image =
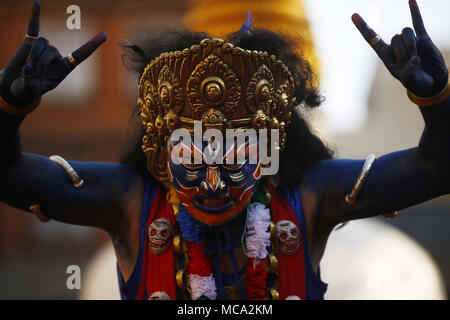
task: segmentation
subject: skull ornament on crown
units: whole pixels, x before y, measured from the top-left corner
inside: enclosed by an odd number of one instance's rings
[[[281,220],[275,224],[276,230],[276,234],[279,244],[279,248],[280,252],[286,255],[292,255],[296,253],[300,245],[300,240],[298,227],[292,222],[287,220]]]
[[[173,229],[172,225],[168,219],[163,218],[159,218],[151,222],[148,232],[149,240],[149,245],[151,250],[153,254],[158,255],[164,253],[168,249],[172,239],[173,233]]]

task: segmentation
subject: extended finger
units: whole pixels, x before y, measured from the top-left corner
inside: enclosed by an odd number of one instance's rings
[[[87,58],[106,41],[107,38],[105,32],[101,32],[95,36],[90,40],[78,49],[73,52],[72,55],[76,62],[78,64],[82,62]]]
[[[373,29],[371,29],[360,15],[356,13],[352,15],[352,20],[355,25],[358,29],[364,38],[373,48],[380,57],[381,53],[381,52],[387,45],[377,34]]]
[[[46,47],[48,47],[49,43],[47,39],[41,37],[34,41],[34,42],[27,60],[27,64],[29,64],[33,67],[35,66],[41,54]]]
[[[391,41],[391,45],[394,50],[394,52],[398,66],[400,67],[404,66],[407,62],[408,58],[405,46],[401,35],[398,34],[393,37]]]
[[[38,74],[43,74],[50,63],[61,56],[58,50],[53,46],[47,46],[42,52],[38,60],[36,69],[40,73]]]
[[[403,42],[405,46],[407,52],[408,58],[410,58],[414,56],[417,56],[417,52],[416,39],[414,32],[411,28],[405,28],[402,30],[402,34]]]
[[[409,0],[409,4],[414,28],[415,31],[418,36],[427,36],[427,33],[421,16],[419,8],[417,4],[416,0]]]
[[[27,33],[28,35],[33,37],[37,37],[39,33],[39,28],[40,8],[40,3],[39,1],[35,1],[32,8],[28,26]]]

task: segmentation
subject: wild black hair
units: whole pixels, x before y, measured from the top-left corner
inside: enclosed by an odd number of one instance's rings
[[[311,109],[317,107],[323,100],[314,84],[316,81],[310,65],[301,55],[297,54],[294,48],[294,40],[265,29],[255,29],[250,34],[246,33],[236,39],[236,33],[231,34],[227,37],[227,41],[236,41],[234,45],[244,49],[265,51],[270,55],[274,55],[284,63],[292,72],[295,82],[295,96],[302,109]],[[312,131],[300,112],[293,112],[292,120],[286,131],[287,137],[285,150],[280,155],[280,161],[278,189],[293,189],[301,184],[305,167],[320,160],[332,158],[333,153]],[[187,31],[173,30],[172,31],[154,32],[138,44],[120,43],[126,51],[123,57],[123,61],[127,67],[137,73],[140,78],[147,64],[163,52],[181,50],[200,43],[203,38],[211,38],[205,33]],[[142,139],[144,132],[139,116],[139,110],[135,109],[133,116],[138,125],[137,136],[133,138],[132,146],[122,155],[121,162],[133,165],[144,174],[147,174],[146,158],[141,148]]]

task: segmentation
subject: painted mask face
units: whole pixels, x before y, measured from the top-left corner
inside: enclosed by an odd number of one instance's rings
[[[181,203],[194,218],[211,226],[219,225],[231,219],[244,210],[257,187],[257,183],[261,176],[261,165],[258,155],[257,144],[244,143],[240,145],[234,144],[226,149],[225,141],[222,146],[223,152],[222,165],[205,161],[208,152],[203,152],[191,144],[190,148],[192,156],[189,162],[172,152],[174,145],[169,145],[169,154],[168,158],[169,178],[176,190]],[[234,156],[233,159],[240,159],[244,161],[229,161],[232,152]],[[205,142],[203,151],[207,148]]]

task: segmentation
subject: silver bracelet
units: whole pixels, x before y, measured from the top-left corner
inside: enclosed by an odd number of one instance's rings
[[[353,188],[350,193],[346,195],[345,200],[350,206],[354,205],[356,203],[356,199],[362,187],[362,186],[366,179],[374,162],[375,162],[376,158],[374,154],[370,154],[367,158],[360,173],[360,174],[357,179]]]
[[[53,155],[49,157],[49,158],[59,164],[70,178],[72,181],[74,187],[78,189],[82,189],[84,186],[84,180],[80,178],[76,172],[70,164],[63,158],[57,155]]]

